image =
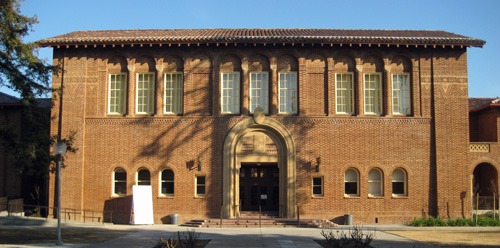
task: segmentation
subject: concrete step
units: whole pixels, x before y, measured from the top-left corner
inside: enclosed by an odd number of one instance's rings
[[[296,219],[288,219],[267,217],[259,219],[251,218],[227,219],[207,219],[195,219],[185,223],[180,226],[199,227],[212,228],[229,227],[227,228],[238,227],[248,228],[257,227],[307,227],[314,228],[335,227],[337,225],[328,220],[316,219],[302,219],[299,224]]]

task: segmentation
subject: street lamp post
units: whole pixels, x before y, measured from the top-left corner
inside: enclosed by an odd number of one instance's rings
[[[61,164],[60,166],[61,160],[61,156],[65,154],[66,154],[66,143],[64,142],[57,142],[55,145],[55,154],[57,154],[57,174],[56,179],[57,201],[57,207],[58,229],[58,238],[56,244],[57,245],[63,245],[63,243],[61,239]]]

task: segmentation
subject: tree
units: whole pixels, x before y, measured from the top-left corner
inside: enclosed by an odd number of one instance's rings
[[[49,82],[55,67],[52,66],[39,59],[35,54],[37,47],[35,43],[25,43],[21,40],[32,30],[32,26],[37,23],[36,17],[27,17],[20,14],[20,4],[15,0],[2,0],[0,3],[0,86],[5,86],[19,93],[25,105],[30,104],[36,104],[35,97],[50,92],[51,90]]]
[[[27,17],[20,14],[20,3],[16,0],[0,0],[0,85],[11,89],[20,94],[22,107],[21,116],[21,133],[18,138],[13,131],[13,127],[7,123],[0,123],[0,145],[9,150],[13,156],[13,166],[24,181],[28,180],[35,185],[35,189],[29,190],[36,193],[36,188],[42,181],[46,180],[51,165],[56,158],[49,153],[50,146],[56,139],[61,141],[61,137],[50,137],[50,108],[41,108],[40,101],[36,98],[46,94],[53,93],[50,83],[52,73],[57,73],[58,68],[48,64],[36,56],[37,46],[33,43],[24,43],[22,39],[32,31],[32,26],[37,23],[36,17]],[[69,145],[68,152],[76,151],[71,147],[72,141],[72,136],[67,138]]]

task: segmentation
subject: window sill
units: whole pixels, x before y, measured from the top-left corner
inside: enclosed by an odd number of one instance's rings
[[[360,196],[356,195],[351,195],[353,196],[349,195],[344,195],[344,199],[360,199]]]
[[[391,198],[394,199],[406,199],[409,197],[406,195],[392,195]]]
[[[161,195],[156,198],[158,199],[173,199],[176,197],[173,195]]]
[[[314,195],[310,198],[313,199],[324,199],[324,195]]]
[[[127,115],[127,114],[111,113],[107,113],[107,117],[111,118],[115,118],[126,117]]]
[[[204,195],[197,195],[199,196],[195,196],[192,198],[197,199],[206,199],[206,196]]]
[[[337,112],[336,114],[335,112],[335,116],[344,117],[351,117],[356,115],[353,113],[341,113]]]
[[[364,113],[366,114],[358,115],[358,117],[366,117],[371,118],[384,117],[384,114],[370,113]]]
[[[384,196],[370,196],[369,194],[368,199],[384,199]]]
[[[108,198],[122,198],[128,196],[126,195],[112,195]]]

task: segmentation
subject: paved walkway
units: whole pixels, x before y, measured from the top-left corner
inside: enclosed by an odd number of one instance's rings
[[[276,247],[286,248],[305,247],[322,247],[313,240],[321,240],[325,239],[321,235],[321,229],[311,228],[206,228],[195,228],[196,233],[200,233],[199,239],[211,239],[206,248],[231,247],[241,248],[258,247],[267,247],[271,248]],[[62,246],[55,246],[55,244],[15,245],[0,245],[0,247],[70,247],[74,248],[87,247],[133,248],[146,247],[152,247],[160,237],[169,237],[175,234],[179,231],[183,232],[193,229],[174,225],[146,225],[142,226],[120,225],[105,225],[100,227],[115,230],[132,230],[134,231],[123,236],[100,243],[88,245],[89,244],[72,244],[66,243]],[[376,231],[376,236],[371,245],[377,248],[386,248],[393,247],[410,248],[415,247],[419,248],[434,247],[434,246],[382,232],[386,230],[400,230],[412,228],[404,225],[372,225],[364,226],[363,231]],[[348,230],[349,226],[341,226],[331,229],[336,230]],[[64,235],[62,239],[64,243]]]

